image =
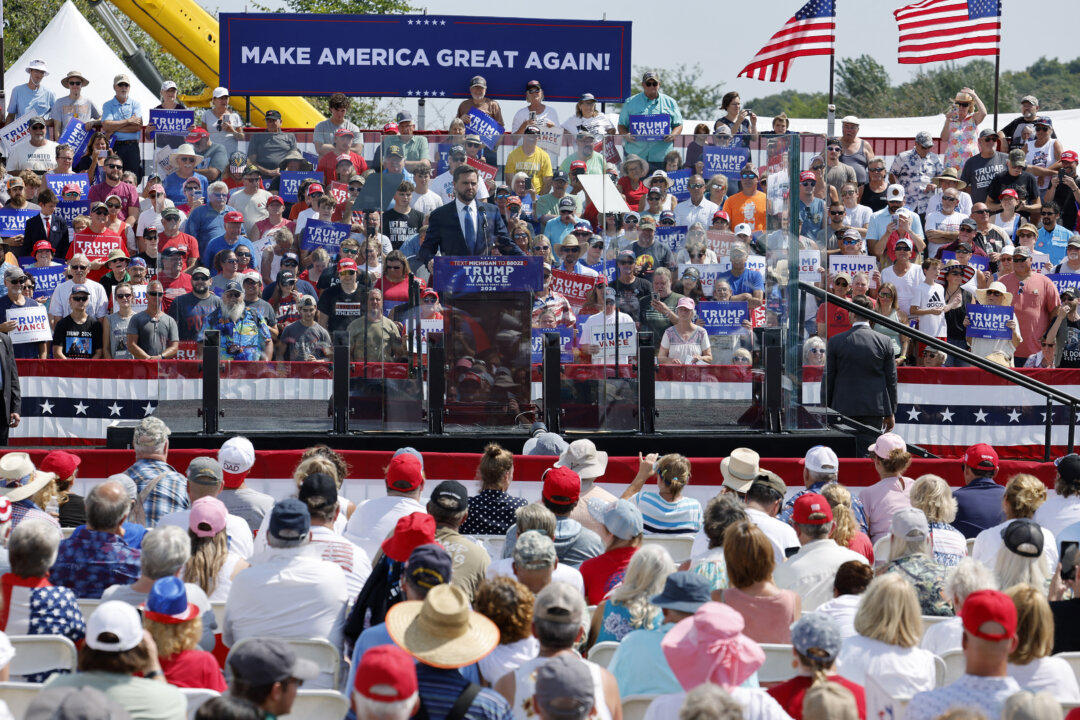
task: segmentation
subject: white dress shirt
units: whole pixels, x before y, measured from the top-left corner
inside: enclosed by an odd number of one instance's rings
[[[350,519],[343,534],[345,538],[362,548],[369,558],[375,558],[383,541],[392,531],[400,518],[416,512],[426,512],[426,507],[412,497],[394,496],[387,496],[368,500],[358,505]]]
[[[1062,530],[1071,525],[1080,521],[1080,497],[1074,496],[1065,498],[1059,495],[1055,490],[1048,494],[1047,500],[1036,510],[1033,520],[1047,530],[1051,531],[1055,536],[1060,535]]]
[[[350,602],[357,597],[371,572],[371,564],[367,553],[361,548],[327,527],[313,525],[311,529],[311,542],[321,549],[321,559],[337,564],[345,572]]]
[[[271,548],[253,558],[254,564],[235,576],[226,604],[222,638],[225,645],[231,647],[241,640],[253,637],[275,637],[287,639],[325,639],[341,652],[348,594],[346,575],[339,565],[320,559],[321,547],[309,543],[298,548],[281,549]],[[322,673],[310,686],[319,689],[333,689],[330,673]]]
[[[837,570],[842,563],[854,560],[867,564],[867,560],[863,555],[839,545],[830,538],[810,542],[802,547],[799,552],[774,569],[774,582],[779,588],[791,590],[801,596],[803,611],[808,612],[815,610],[833,597],[833,588]]]
[[[676,207],[675,213],[676,219],[676,225],[689,227],[695,223],[701,223],[706,230],[711,227],[713,215],[720,209],[718,205],[704,197],[698,205],[694,205],[691,199],[680,202]]]
[[[226,520],[226,534],[228,538],[229,550],[235,553],[245,560],[249,560],[253,554],[254,549],[253,536],[249,525],[244,519],[228,513]],[[190,509],[171,512],[159,519],[156,527],[174,526],[182,528],[185,532],[189,530]]]
[[[773,547],[776,566],[783,564],[786,559],[785,549],[791,547],[799,547],[800,543],[797,535],[791,526],[755,508],[746,507],[746,512],[751,522],[765,533]]]

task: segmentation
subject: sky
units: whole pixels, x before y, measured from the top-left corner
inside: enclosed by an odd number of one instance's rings
[[[829,62],[827,57],[800,58],[793,63],[786,84],[736,78],[737,73],[806,0],[771,0],[767,2],[690,2],[673,6],[669,12],[657,12],[658,4],[647,0],[624,0],[618,3],[600,1],[586,7],[578,0],[549,0],[539,5],[517,3],[493,10],[488,14],[509,17],[627,20],[633,21],[632,65],[665,68],[699,63],[703,70],[702,81],[740,92],[745,104],[753,98],[793,89],[804,92],[828,92]],[[1044,0],[1035,4],[1018,0],[1003,0],[1002,70],[1022,70],[1043,55],[1068,61],[1080,55],[1080,49],[1075,49],[1075,28],[1080,25],[1080,3],[1075,0]],[[896,62],[898,34],[892,12],[908,3],[901,0],[837,0],[836,56],[840,58],[871,54],[884,66],[895,85],[912,78],[921,67],[931,68],[935,66],[900,65]],[[434,14],[470,15],[466,7],[450,0],[413,0],[416,6]],[[243,12],[252,6],[243,0],[216,0],[220,12]],[[415,100],[399,103],[415,112]],[[267,6],[275,6],[280,0],[262,0]],[[215,1],[203,2],[213,11]],[[428,102],[429,114],[438,109]],[[1039,12],[1026,12],[1027,8],[1038,8]]]

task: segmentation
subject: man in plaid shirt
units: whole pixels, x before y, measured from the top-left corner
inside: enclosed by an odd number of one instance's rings
[[[148,485],[153,484],[152,488],[143,499],[146,526],[152,529],[160,518],[172,512],[189,508],[186,477],[166,462],[170,430],[163,421],[156,417],[144,418],[134,432],[135,463],[124,472],[135,481],[141,498]]]

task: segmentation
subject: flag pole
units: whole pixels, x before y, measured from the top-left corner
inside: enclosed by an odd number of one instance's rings
[[[835,119],[834,88],[835,56],[835,51],[830,54],[829,77],[829,96],[827,110],[827,137],[835,137]]]
[[[996,132],[998,129],[999,92],[1000,60],[1000,47],[999,51],[995,58],[995,71],[994,94],[993,102],[994,104],[994,113],[993,128]]]

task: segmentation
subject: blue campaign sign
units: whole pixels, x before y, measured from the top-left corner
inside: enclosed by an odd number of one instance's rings
[[[504,128],[489,115],[474,107],[468,113],[466,125],[466,134],[477,134],[489,149],[494,149],[500,136],[504,133]]]
[[[968,263],[979,270],[984,272],[989,270],[989,259],[986,257],[972,254]],[[956,253],[952,251],[942,251],[941,255],[941,259],[943,263],[956,259]]]
[[[698,318],[697,323],[706,329],[708,335],[730,335],[744,332],[743,321],[749,319],[748,303],[744,301],[713,301],[697,303],[696,311]]]
[[[605,277],[609,284],[614,281],[617,271],[617,266],[615,260],[607,260],[588,267],[599,273],[601,276]]]
[[[307,221],[303,231],[303,236],[301,240],[301,249],[307,252],[313,252],[320,247],[326,249],[332,257],[336,255],[341,242],[350,236],[350,226],[346,224],[320,221],[322,220],[312,219]]]
[[[1054,284],[1059,293],[1067,288],[1071,288],[1076,292],[1080,292],[1080,273],[1052,273],[1044,276]]]
[[[65,280],[65,266],[61,266],[40,268],[36,267],[26,267],[24,271],[34,277],[35,283],[34,297],[46,296],[47,297],[51,296],[55,288]]]
[[[315,178],[321,182],[322,178],[322,174],[314,171],[283,171],[280,175],[280,195],[285,202],[295,203],[298,199],[297,193],[301,182],[306,178]]]
[[[437,176],[443,173],[448,172],[449,168],[448,164],[449,160],[449,155],[452,145],[448,143],[440,143],[436,145],[437,151],[437,162],[435,171],[432,175]]]
[[[66,144],[74,149],[74,155],[73,164],[77,164],[81,159],[86,149],[89,139],[91,133],[84,123],[76,118],[71,118],[57,141],[58,144]]]
[[[70,228],[74,218],[83,215],[89,216],[90,204],[88,200],[79,200],[77,201],[60,201],[57,205],[55,212],[56,216],[63,219]]]
[[[669,189],[669,193],[675,196],[678,201],[684,201],[690,198],[688,186],[688,181],[692,174],[691,169],[684,169],[667,173],[668,177],[672,184]]]
[[[630,133],[639,141],[662,141],[671,131],[671,118],[670,114],[639,115],[633,114],[629,116],[629,124]]]
[[[54,193],[58,199],[62,197],[63,187],[68,184],[76,184],[79,188],[81,197],[88,197],[88,194],[90,185],[87,173],[76,173],[74,174],[47,174],[43,177],[47,185]]]
[[[531,345],[532,363],[537,364],[541,363],[543,358],[543,335],[549,333],[559,335],[560,357],[561,363],[573,363],[572,347],[574,338],[574,329],[569,327],[559,327],[543,329],[534,328],[532,332]]]
[[[673,254],[677,254],[684,246],[688,229],[687,226],[658,226],[655,231],[654,238],[656,242],[667,246]]]
[[[39,214],[39,210],[19,210],[7,208],[0,210],[0,237],[10,237],[24,234],[26,222],[31,218]]]
[[[234,96],[249,95],[287,96],[328,95],[338,91],[354,96],[438,98],[468,98],[470,78],[479,74],[487,79],[487,96],[521,101],[522,89],[532,78],[541,81],[548,101],[575,102],[585,87],[600,101],[624,101],[631,93],[631,22],[581,20],[430,15],[369,15],[220,13],[219,18],[219,71],[221,82]]]
[[[150,109],[149,114],[149,121],[155,128],[155,133],[159,132],[177,135],[186,135],[187,131],[194,125],[195,109]],[[151,137],[155,137],[152,132]]]
[[[543,263],[541,257],[512,257],[488,256],[480,257],[436,256],[434,260],[433,273],[435,290],[440,293],[466,294],[482,292],[537,292],[543,289]]]
[[[1012,306],[1001,306],[974,304],[968,304],[967,309],[968,326],[965,335],[970,338],[1003,339],[1010,339],[1013,331],[1005,324],[1015,316]]]
[[[741,147],[722,147],[706,146],[703,150],[702,160],[704,164],[704,177],[708,179],[717,174],[723,174],[730,180],[738,180],[742,168],[749,160],[750,154],[748,149]]]

